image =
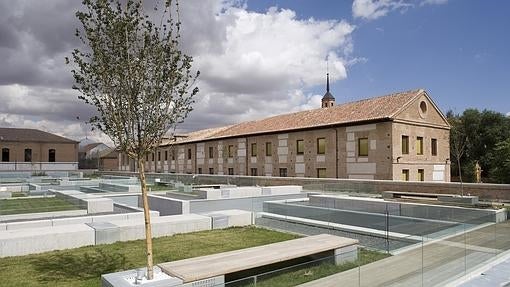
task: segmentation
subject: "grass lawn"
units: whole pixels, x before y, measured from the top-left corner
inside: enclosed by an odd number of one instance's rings
[[[122,242],[106,245],[102,245],[16,257],[0,258],[0,270],[1,286],[70,286],[95,287],[100,286],[100,275],[117,271],[141,267],[145,265],[144,244],[143,240]],[[244,227],[182,234],[154,239],[154,264],[257,246],[298,238],[299,236],[255,227]],[[388,255],[371,251],[361,250],[359,262],[346,264],[339,266],[327,263],[316,266],[288,270],[284,273],[275,274],[259,279],[257,286],[278,287],[293,286],[338,272],[356,267],[360,264],[364,264],[381,259]],[[251,286],[245,283],[238,286]]]
[[[147,188],[150,188],[151,191],[170,191],[175,189],[173,188],[165,185],[155,184],[153,185],[147,185]]]
[[[0,215],[17,214],[27,213],[46,212],[54,211],[75,210],[80,208],[59,198],[51,197],[46,198],[31,198],[9,199],[0,199]]]

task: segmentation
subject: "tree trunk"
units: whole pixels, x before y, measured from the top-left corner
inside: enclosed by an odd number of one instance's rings
[[[146,243],[147,265],[147,279],[152,281],[153,277],[153,265],[152,242],[152,233],[151,229],[150,216],[147,192],[147,186],[146,182],[144,166],[145,162],[143,157],[138,160],[138,168],[140,183],[141,181],[142,196],[145,224]]]
[[[464,196],[463,191],[463,184],[461,167],[460,162],[460,158],[458,158],[457,161],[459,176],[460,185],[461,189],[461,196]]]

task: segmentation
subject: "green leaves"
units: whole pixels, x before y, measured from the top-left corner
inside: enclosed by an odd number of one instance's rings
[[[178,19],[178,3],[174,1],[166,1],[155,10],[156,15],[149,15],[144,12],[142,2],[138,0],[121,1],[117,0],[83,0],[84,10],[76,12],[76,16],[82,24],[82,28],[76,30],[76,35],[88,49],[84,50],[74,49],[71,59],[66,59],[66,63],[72,63],[75,67],[72,71],[75,81],[73,88],[81,92],[80,99],[96,108],[98,114],[90,119],[91,124],[109,136],[121,151],[136,159],[142,158],[158,145],[165,133],[184,120],[192,109],[193,97],[200,91],[194,86],[199,73],[192,70],[192,57],[184,54],[179,48],[179,36],[180,23]],[[154,23],[152,19],[159,19]]]

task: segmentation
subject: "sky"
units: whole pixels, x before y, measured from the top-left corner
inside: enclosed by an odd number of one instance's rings
[[[320,100],[325,91],[325,75],[328,70],[331,78],[331,90],[338,104],[418,88],[425,89],[444,113],[449,110],[460,113],[467,108],[489,109],[510,115],[510,34],[507,29],[510,25],[510,0],[356,0],[352,1],[306,0],[181,0],[182,49],[194,58],[194,69],[200,70],[201,75],[197,84],[200,90],[193,111],[179,128],[182,132],[237,123],[279,114],[321,107]],[[110,142],[106,136],[89,128],[85,121],[95,112],[93,108],[78,100],[78,93],[71,89],[74,80],[64,59],[80,44],[73,31],[80,26],[73,13],[82,7],[79,0],[26,0],[20,1],[0,0],[0,127],[16,127],[37,128],[78,140],[87,137],[93,140]]]

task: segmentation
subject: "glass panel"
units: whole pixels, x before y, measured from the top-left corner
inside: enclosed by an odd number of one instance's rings
[[[409,154],[409,137],[403,135],[402,138],[402,154]]]
[[[317,154],[325,154],[326,150],[326,142],[325,138],[318,138],[317,141]]]
[[[417,155],[423,155],[423,137],[417,137],[416,146]]]
[[[266,156],[272,156],[272,143],[270,142],[266,142]]]
[[[297,140],[296,143],[297,150],[296,151],[297,154],[304,154],[304,140]]]
[[[361,156],[368,156],[368,138],[359,138],[358,141],[358,155]]]
[[[251,146],[251,155],[252,157],[256,157],[257,155],[257,145],[256,143],[252,143]]]

